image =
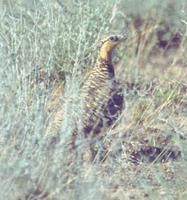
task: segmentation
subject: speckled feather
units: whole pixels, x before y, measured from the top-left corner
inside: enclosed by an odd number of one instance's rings
[[[114,117],[114,115],[119,114],[118,110],[110,117],[114,119],[110,119],[108,105],[115,107],[111,104],[113,96],[116,95],[117,90],[118,90],[115,78],[113,67],[111,64],[105,63],[105,61],[98,63],[96,67],[90,72],[90,76],[88,76],[86,81],[82,89],[81,97],[83,97],[83,103],[84,107],[82,117],[83,127],[85,135],[88,135],[89,133],[96,134],[100,132],[102,128],[107,128],[104,126],[111,125],[116,117]],[[120,112],[122,105],[115,105],[118,106]],[[120,98],[123,98],[122,94]],[[123,100],[121,100],[120,103],[121,104]],[[107,121],[111,121],[108,124]]]

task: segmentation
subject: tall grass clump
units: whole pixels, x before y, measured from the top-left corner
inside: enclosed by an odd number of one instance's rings
[[[0,199],[55,199],[59,200],[88,199],[92,200],[99,199],[183,199],[187,199],[187,172],[186,168],[187,150],[186,144],[187,130],[187,86],[186,49],[186,28],[187,22],[185,9],[187,8],[185,1],[144,1],[102,1],[72,1],[49,1],[45,0],[33,1],[22,0],[18,1],[1,1],[0,28],[0,157]],[[117,78],[123,88],[125,99],[125,107],[115,127],[107,132],[103,142],[107,152],[104,162],[84,163],[79,154],[72,159],[66,148],[66,139],[71,136],[71,131],[75,124],[77,113],[76,102],[85,72],[94,65],[100,38],[109,34],[127,34],[129,39],[116,56],[115,62]],[[55,96],[55,100],[62,106],[62,102],[66,114],[58,144],[49,144],[45,136],[45,132],[50,116],[46,109],[54,89],[60,85],[64,88],[60,97]],[[78,150],[82,152],[87,152],[87,146],[81,145]],[[156,151],[160,152],[153,160]]]

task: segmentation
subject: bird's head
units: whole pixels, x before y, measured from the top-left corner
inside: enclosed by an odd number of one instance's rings
[[[115,48],[122,42],[128,38],[124,36],[119,36],[113,35],[111,36],[110,36],[106,38],[101,41],[101,46],[100,50],[99,55],[101,59],[111,61],[112,53]]]
[[[101,49],[102,47],[105,48],[106,51],[110,51],[117,46],[123,41],[127,38],[124,38],[126,37],[113,35],[111,36],[110,36],[102,40],[101,39],[102,46],[101,44]]]

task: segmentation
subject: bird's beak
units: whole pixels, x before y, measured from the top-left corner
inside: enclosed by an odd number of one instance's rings
[[[126,41],[128,37],[127,36],[126,34],[119,36],[121,42],[122,42]]]
[[[117,48],[120,48],[123,43],[123,42],[127,40],[127,36],[125,35],[120,35],[119,37],[118,35],[119,41],[119,42],[117,46]]]

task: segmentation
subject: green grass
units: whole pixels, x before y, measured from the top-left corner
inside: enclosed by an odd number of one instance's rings
[[[1,1],[0,28],[0,150],[0,199],[15,200],[31,199],[72,200],[85,199],[89,200],[156,199],[187,199],[187,141],[187,91],[186,38],[186,16],[185,9],[187,5],[183,0],[169,6],[170,1],[161,2],[156,0],[143,2],[137,1],[83,1],[44,1],[12,1]],[[117,51],[115,60],[116,68],[116,76],[124,90],[125,102],[125,107],[120,118],[115,127],[106,133],[103,142],[108,151],[108,155],[105,162],[96,164],[81,161],[80,157],[72,158],[66,150],[66,140],[70,135],[75,122],[74,118],[79,87],[86,71],[94,65],[100,38],[110,34],[124,34],[128,32],[129,40]],[[65,84],[63,100],[66,113],[60,143],[48,149],[45,134],[48,117],[46,110],[47,102],[54,88],[61,83]],[[177,161],[159,162],[140,162],[137,166],[128,160],[130,154],[148,146],[155,146],[164,150],[180,151],[182,156]],[[156,45],[159,41],[157,34],[159,30],[162,30],[169,25],[169,32],[163,37],[170,38],[175,32],[180,33],[181,42],[179,46],[165,50]],[[142,25],[138,27],[139,31],[133,26],[133,20],[135,16],[140,16]],[[81,152],[88,152],[87,147],[83,144],[77,149]],[[40,69],[44,70],[44,78],[40,73]],[[138,40],[138,34],[141,34],[140,44]]]

